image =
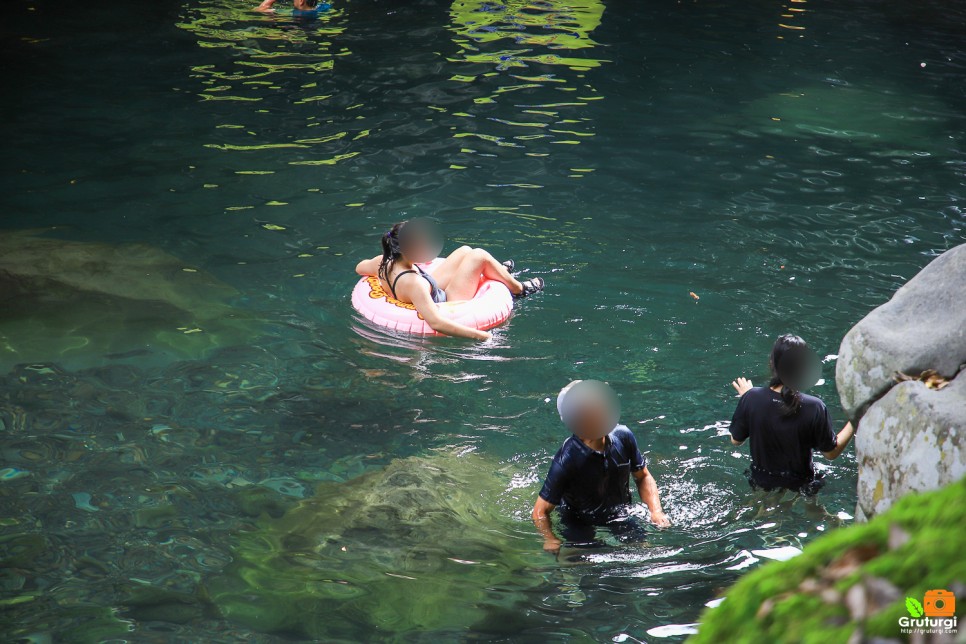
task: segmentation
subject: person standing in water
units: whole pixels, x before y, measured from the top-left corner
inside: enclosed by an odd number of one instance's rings
[[[738,447],[750,439],[752,466],[746,473],[753,489],[771,490],[784,488],[812,496],[823,486],[823,480],[815,471],[812,455],[813,450],[818,450],[828,459],[835,459],[843,452],[855,433],[850,422],[837,434],[833,431],[830,413],[821,399],[801,392],[818,380],[819,362],[802,338],[787,333],[776,340],[769,359],[772,377],[768,387],[754,387],[749,379],[738,377],[732,384],[740,398],[730,425],[731,442]]]
[[[650,511],[651,522],[661,528],[671,524],[662,507],[655,479],[647,469],[646,460],[640,452],[634,435],[626,426],[619,424],[619,402],[616,395],[608,385],[598,380],[572,381],[558,395],[557,408],[563,423],[573,432],[554,456],[547,476],[532,511],[532,520],[544,539],[544,550],[557,554],[563,542],[553,532],[551,513],[556,507],[563,523],[562,532],[567,541],[579,545],[593,544],[595,539],[595,526],[607,526],[618,536],[642,532],[641,528],[626,511],[632,499],[628,484],[632,474],[641,499]]]
[[[487,341],[492,334],[453,321],[441,315],[438,304],[469,300],[475,296],[482,278],[499,281],[507,287],[517,300],[543,290],[545,284],[543,278],[534,278],[521,283],[511,273],[514,267],[513,259],[500,263],[488,251],[463,245],[455,250],[430,274],[418,265],[434,260],[442,249],[442,239],[435,224],[429,219],[415,219],[398,223],[382,236],[382,255],[359,262],[355,271],[361,276],[377,276],[384,289],[394,298],[408,304],[413,304],[419,314],[434,331],[442,334]]]
[[[316,0],[293,0],[293,17],[300,18],[317,18],[318,14],[331,8],[330,4],[324,2],[320,3]],[[255,11],[266,13],[271,13],[275,11],[274,6],[277,0],[265,0],[255,8]]]

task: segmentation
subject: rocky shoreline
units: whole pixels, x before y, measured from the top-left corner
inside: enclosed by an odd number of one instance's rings
[[[961,555],[966,533],[966,363],[966,244],[940,255],[895,293],[891,300],[872,311],[845,335],[839,353],[836,382],[844,411],[857,427],[855,447],[858,467],[857,523],[815,540],[795,559],[766,565],[741,578],[718,607],[705,610],[695,642],[747,641],[966,642],[966,630],[945,629],[920,633],[904,631],[902,626],[924,594],[938,589],[955,594],[961,605],[966,603],[966,564]]]

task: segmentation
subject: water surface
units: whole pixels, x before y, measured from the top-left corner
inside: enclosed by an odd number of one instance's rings
[[[756,551],[799,546],[850,519],[855,500],[854,457],[823,465],[830,481],[817,503],[750,493],[741,473],[750,459],[725,438],[734,402],[729,380],[743,374],[762,382],[767,352],[776,334],[799,332],[827,359],[820,394],[844,423],[833,386],[836,348],[846,330],[937,254],[964,241],[966,14],[956,3],[791,2],[784,4],[662,1],[625,6],[588,0],[523,4],[343,1],[316,23],[258,15],[229,0],[167,0],[133,9],[93,6],[69,11],[33,0],[7,13],[2,173],[3,229],[50,229],[45,237],[89,244],[99,253],[143,243],[208,280],[183,309],[86,291],[10,296],[0,317],[0,405],[4,638],[34,641],[282,641],[305,633],[274,633],[218,615],[202,596],[237,556],[240,536],[258,534],[256,510],[294,505],[322,481],[352,481],[401,457],[459,453],[482,456],[503,488],[482,501],[499,523],[488,560],[511,571],[504,579],[468,566],[451,597],[466,619],[419,631],[341,614],[330,615],[332,638],[456,640],[472,632],[503,639],[680,639],[682,629],[648,630],[694,622],[705,604],[761,559]],[[552,403],[558,388],[575,377],[608,380],[622,396],[624,421],[637,434],[674,525],[639,546],[615,543],[576,561],[544,555],[527,516],[550,458],[564,437]],[[395,220],[420,214],[440,218],[450,242],[485,247],[549,283],[547,292],[523,302],[490,344],[396,337],[365,325],[348,306],[355,260],[378,253],[378,238]],[[405,540],[405,520],[385,521],[385,541]],[[462,560],[461,540],[438,535],[445,556]],[[419,580],[392,592],[419,597]],[[149,300],[158,283],[139,275]]]

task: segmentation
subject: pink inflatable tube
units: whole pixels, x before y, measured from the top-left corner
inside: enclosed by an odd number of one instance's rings
[[[352,292],[352,305],[362,315],[375,324],[399,331],[424,335],[438,335],[415,310],[415,306],[397,300],[384,290],[378,278],[368,275],[358,282]],[[476,295],[470,300],[451,303],[447,302],[438,305],[443,316],[458,323],[482,330],[487,330],[504,322],[512,314],[513,298],[508,288],[499,281],[482,279]],[[443,259],[438,258],[429,263],[420,265],[430,274],[443,263]]]

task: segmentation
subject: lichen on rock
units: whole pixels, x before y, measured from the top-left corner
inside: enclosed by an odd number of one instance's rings
[[[856,437],[856,451],[859,474],[857,517],[869,517],[884,511],[897,499],[910,492],[933,489],[966,475],[966,377],[960,376],[944,389],[936,391],[917,381],[908,381],[898,384],[870,408],[861,422],[861,430]]]

